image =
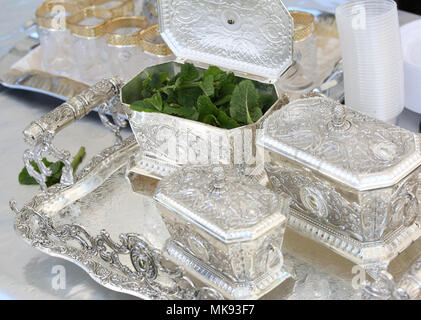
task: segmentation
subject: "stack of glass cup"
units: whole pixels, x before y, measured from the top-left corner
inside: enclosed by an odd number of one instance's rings
[[[42,53],[42,57],[41,61],[43,69],[47,72],[53,73],[64,76],[69,74],[74,67],[74,62],[72,58],[72,51],[71,36],[67,24],[68,16],[80,9],[80,4],[76,2],[46,1],[36,10],[36,18]]]
[[[134,1],[132,0],[91,0],[91,5],[97,7],[104,8],[102,9],[107,9],[112,12],[113,17],[116,17],[132,15],[134,14]]]
[[[397,118],[404,108],[404,85],[403,64],[397,6],[393,0],[362,0],[349,2],[337,7],[336,16],[339,32],[343,56],[345,84],[345,99],[348,106],[384,121],[396,124]]]
[[[148,21],[145,17],[135,16],[131,16],[129,17],[121,17],[112,19],[107,22],[106,27],[105,39],[107,44],[107,50],[110,70],[112,75],[119,76],[124,80],[128,80],[135,76],[139,71],[144,69],[144,64],[148,57],[146,53],[143,52],[141,45],[141,32],[145,30],[148,26]]]
[[[309,91],[314,88],[317,77],[317,47],[315,29],[315,17],[310,13],[302,11],[289,11],[294,21],[294,63],[285,73],[282,77],[280,85],[282,90],[289,92],[295,92],[304,93]]]
[[[149,67],[155,65],[165,63],[171,61],[175,59],[175,57],[170,49],[159,34],[158,24],[154,24],[141,32],[141,43],[142,49],[146,55],[146,57],[142,65],[143,68]]]
[[[104,39],[106,22],[113,17],[111,11],[98,7],[87,7],[71,15],[68,19],[69,28],[73,36],[72,43],[74,56],[76,64],[75,73],[69,75],[83,82],[91,85],[98,81],[98,76],[105,77],[110,76],[105,38]]]
[[[41,44],[43,68],[46,72],[63,76],[91,85],[104,78],[114,75],[126,79],[131,79],[138,72],[149,66],[173,60],[174,56],[159,34],[157,24],[149,26],[149,20],[142,16],[134,16],[135,2],[139,7],[139,0],[70,0],[62,1],[58,0],[44,2],[38,9],[36,13]]]

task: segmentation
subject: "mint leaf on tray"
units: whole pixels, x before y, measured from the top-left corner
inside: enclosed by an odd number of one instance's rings
[[[52,173],[47,179],[46,182],[47,187],[49,187],[60,182],[62,171],[64,164],[62,161],[53,162],[49,162],[45,157],[42,160],[46,167],[50,169]],[[26,167],[20,171],[18,178],[19,183],[23,185],[38,185],[37,181],[31,176],[29,174]],[[75,172],[83,160],[86,154],[85,147],[81,147],[78,152],[75,156],[71,164],[74,173]],[[30,161],[31,165],[32,165],[36,172],[40,173],[38,166],[34,161]]]

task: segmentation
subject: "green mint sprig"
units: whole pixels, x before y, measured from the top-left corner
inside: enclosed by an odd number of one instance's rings
[[[62,161],[53,162],[49,162],[46,158],[41,159],[46,166],[46,167],[50,169],[52,173],[47,179],[46,182],[47,187],[49,187],[60,182],[62,171],[64,164]],[[29,174],[26,167],[20,171],[18,178],[19,183],[23,185],[38,185],[37,181],[31,176]],[[74,173],[75,172],[83,160],[86,154],[85,147],[81,147],[73,159],[71,163],[72,168]],[[31,165],[32,165],[36,172],[40,173],[38,166],[34,161],[30,161]]]

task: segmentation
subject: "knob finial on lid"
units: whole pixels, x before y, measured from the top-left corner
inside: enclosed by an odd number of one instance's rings
[[[349,129],[351,125],[351,123],[347,120],[346,119],[346,109],[344,105],[336,102],[332,102],[332,119],[329,123],[328,125],[330,130],[335,131],[344,131]]]

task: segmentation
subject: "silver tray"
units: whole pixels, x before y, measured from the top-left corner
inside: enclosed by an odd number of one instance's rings
[[[32,91],[48,95],[65,101],[88,88],[91,84],[84,83],[77,79],[72,79],[49,73],[43,70],[41,62],[41,49],[38,38],[35,32],[28,37],[17,43],[8,54],[0,59],[0,82],[3,86],[11,88]],[[342,68],[340,46],[334,14],[322,12],[317,12],[316,21],[316,27],[318,51],[318,81],[316,85],[316,91],[324,94],[336,100],[342,100],[344,96],[344,89]],[[301,94],[291,94],[292,98],[299,96]]]
[[[217,293],[208,288],[204,288],[177,266],[164,267],[165,260],[162,248],[168,234],[152,198],[132,191],[131,187],[125,177],[129,158],[139,150],[132,135],[119,146],[106,149],[98,155],[83,169],[75,185],[68,187],[58,185],[36,196],[19,211],[13,202],[12,207],[17,214],[14,225],[17,232],[25,241],[44,253],[73,262],[84,270],[99,284],[109,289],[128,294],[144,299],[202,299],[220,297]],[[353,264],[315,243],[287,229],[284,242],[285,259],[296,278],[295,287],[291,293],[291,284],[283,285],[266,296],[267,299],[361,299],[369,296],[352,286],[353,272]],[[421,249],[421,242],[417,241],[407,252],[392,263],[390,272],[398,279],[403,278],[403,274],[415,260]],[[421,267],[421,259],[417,264]]]
[[[107,125],[118,136],[115,144],[94,157],[86,167],[77,175],[43,191],[21,208],[11,200],[11,207],[16,215],[14,226],[17,233],[32,246],[50,255],[68,260],[81,267],[97,282],[104,287],[145,299],[222,299],[221,293],[205,286],[180,267],[169,262],[162,247],[169,235],[150,195],[154,186],[152,180],[143,179],[132,185],[125,176],[132,167],[133,160],[140,150],[132,135],[123,141],[118,132],[123,123],[113,126]],[[266,295],[264,299],[360,299],[365,298],[396,299],[415,299],[421,297],[421,241],[416,242],[392,261],[388,270],[373,270],[374,279],[350,262],[326,248],[287,229],[285,234],[283,250],[287,269],[295,278],[296,282],[290,281],[285,283]],[[31,124],[24,132],[26,140],[35,141],[25,153],[25,160],[39,160],[48,151],[57,157],[70,158],[69,154],[52,146],[55,134],[76,119],[80,119],[100,104],[114,106],[115,93],[120,85],[116,79],[102,81]],[[114,115],[116,110],[107,110]],[[67,112],[71,108],[76,114]],[[47,128],[43,132],[38,128]]]

